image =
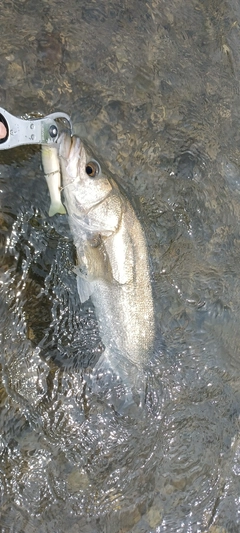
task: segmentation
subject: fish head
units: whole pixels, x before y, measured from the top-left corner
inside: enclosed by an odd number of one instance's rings
[[[93,207],[106,198],[113,188],[108,178],[104,175],[98,162],[87,153],[83,144],[79,137],[70,135],[63,132],[58,141],[59,155],[64,193],[67,200],[67,207],[73,213],[75,204],[78,214],[80,210],[87,212]]]

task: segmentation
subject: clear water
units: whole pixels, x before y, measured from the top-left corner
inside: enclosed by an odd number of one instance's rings
[[[82,370],[92,364],[103,348],[91,305],[80,306],[73,269],[75,255],[66,217],[48,218],[49,198],[40,165],[40,150],[26,147],[0,154],[0,217],[1,245],[0,332],[1,336],[0,435],[0,479],[1,497],[0,528],[3,533],[81,533],[236,533],[240,528],[239,471],[240,450],[239,427],[240,393],[240,283],[240,173],[239,169],[240,67],[240,9],[237,1],[206,1],[188,0],[111,2],[76,0],[62,1],[4,0],[1,12],[1,69],[0,88],[1,106],[16,114],[62,110],[72,115],[75,132],[92,145],[96,154],[118,178],[131,196],[146,231],[152,264],[154,298],[158,328],[155,352],[146,371],[149,393],[145,408],[120,415],[111,407],[111,391],[106,388],[94,395],[82,379]]]

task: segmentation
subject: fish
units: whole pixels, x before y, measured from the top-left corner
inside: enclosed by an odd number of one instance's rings
[[[58,213],[61,214],[65,214],[66,210],[61,200],[61,177],[60,166],[57,147],[53,146],[42,145],[41,152],[42,160],[42,164],[49,191],[51,201],[49,211],[49,216],[51,217]]]
[[[102,168],[98,162],[88,153],[79,137],[63,133],[58,140],[58,152],[60,163],[65,204],[67,211],[70,228],[76,249],[77,261],[76,271],[78,292],[82,304],[90,298],[94,307],[101,337],[105,349],[95,367],[95,374],[111,371],[129,388],[137,388],[144,378],[144,366],[148,361],[153,348],[155,331],[154,312],[149,260],[145,235],[139,220],[127,196],[117,183],[116,179]]]

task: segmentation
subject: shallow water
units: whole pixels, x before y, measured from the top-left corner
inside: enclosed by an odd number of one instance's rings
[[[239,273],[240,255],[239,91],[240,59],[239,53],[240,15],[238,1],[180,0],[142,2],[62,1],[4,0],[1,15],[1,71],[0,88],[1,106],[17,116],[32,112],[47,113],[58,110],[71,114],[76,132],[91,145],[99,159],[113,172],[130,195],[146,231],[152,265],[154,300],[158,330],[155,352],[146,370],[148,389],[145,407],[119,414],[112,407],[113,399],[124,394],[122,384],[105,386],[95,395],[84,381],[82,370],[93,364],[103,349],[92,305],[80,306],[73,269],[75,255],[66,217],[48,218],[49,199],[41,168],[39,148],[23,148],[0,153],[1,257],[0,327],[1,339],[1,425],[0,440],[1,532],[79,533],[229,533],[238,532],[240,527],[239,475],[240,341]]]

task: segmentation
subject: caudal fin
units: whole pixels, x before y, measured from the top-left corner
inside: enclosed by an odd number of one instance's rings
[[[114,353],[107,349],[102,354],[99,359],[93,370],[91,382],[91,388],[94,393],[105,397],[110,402],[119,413],[123,413],[131,406],[143,407],[145,399],[145,391],[146,385],[143,371],[130,362],[121,354]]]

